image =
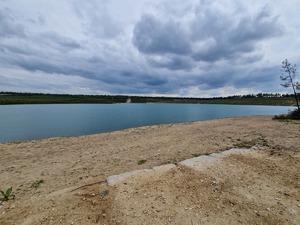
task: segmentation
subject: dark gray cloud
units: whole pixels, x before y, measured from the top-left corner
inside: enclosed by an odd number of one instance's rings
[[[75,0],[71,0],[76,13],[81,19],[81,24],[86,34],[90,36],[90,35],[100,39],[110,39],[116,37],[122,33],[122,29],[116,18],[111,17],[108,11],[107,6],[108,2],[101,0],[91,0],[87,1]]]
[[[3,41],[0,45],[0,61],[5,64],[13,65],[24,69],[28,71],[42,71],[48,73],[57,73],[70,75],[75,73],[86,77],[89,71],[85,71],[83,64],[80,65],[80,59],[71,55],[73,51],[81,49],[81,44],[70,38],[64,37],[54,33],[43,33],[36,36],[26,37],[19,39],[19,41],[13,43],[9,40]]]
[[[283,28],[279,24],[276,16],[272,16],[268,9],[265,6],[256,16],[244,15],[238,19],[229,14],[225,14],[217,11],[211,8],[199,10],[195,10],[194,14],[195,18],[190,23],[186,24],[189,29],[181,29],[185,25],[171,20],[166,22],[149,15],[144,15],[135,26],[133,39],[133,43],[141,53],[145,55],[150,64],[157,67],[163,67],[172,70],[182,70],[191,69],[196,61],[200,61],[212,63],[222,60],[240,60],[244,58],[248,59],[250,63],[260,59],[262,57],[250,57],[249,55],[259,50],[259,43],[266,39],[275,37],[282,34]],[[159,60],[148,57],[153,54],[162,56]]]
[[[170,56],[165,56],[159,59],[153,58],[148,58],[148,62],[155,67],[162,68],[166,68],[170,70],[187,70],[187,71],[194,67],[194,64],[192,60],[186,57],[184,57],[169,55]]]
[[[246,72],[243,72],[243,76],[237,76],[231,81],[233,82],[235,86],[240,87],[244,86],[249,87],[266,86],[268,83],[270,88],[274,86],[269,84],[279,83],[279,78],[278,74],[280,73],[280,68],[275,66],[270,66],[272,67],[265,66],[267,67],[259,68],[255,68]]]
[[[46,32],[48,33],[44,33],[37,35],[39,36],[34,37],[38,42],[38,44],[47,46],[47,48],[58,49],[56,50],[65,51],[80,49],[81,48],[81,44],[77,41],[76,41],[69,37],[65,37],[53,32]]]
[[[269,8],[264,7],[256,16],[252,17],[248,16],[244,18],[242,18],[237,27],[233,29],[232,35],[230,36],[230,40],[232,40],[232,43],[242,43],[247,42],[252,43],[258,40],[261,40],[267,38],[271,38],[276,36],[282,34],[283,28],[283,27],[278,24],[278,17],[276,16],[272,16],[268,9]]]
[[[141,52],[147,54],[176,54],[183,55],[187,54],[191,52],[189,41],[187,37],[185,32],[180,28],[180,24],[173,21],[168,21],[166,22],[160,21],[153,16],[149,15],[144,15],[141,19],[135,26],[134,30],[133,43],[138,49]]]
[[[25,26],[16,22],[12,13],[10,9],[6,8],[2,9],[0,9],[0,39],[3,38],[23,37],[26,37]]]
[[[30,22],[37,25],[44,25],[42,26],[46,25],[45,18],[42,14],[38,13],[36,17],[37,18],[30,18],[29,21]]]
[[[8,56],[4,58],[1,59],[4,60],[8,60],[8,59],[13,57],[13,55],[11,54],[18,55],[25,55],[25,56],[29,54],[27,47],[26,49],[26,44],[22,43],[15,44],[7,43],[3,43],[5,44],[0,44],[3,54],[5,54]]]
[[[162,77],[158,77],[147,75],[143,77],[142,82],[148,86],[153,87],[151,88],[156,87],[161,87],[167,83],[167,80]]]
[[[212,40],[208,45],[197,51],[192,56],[194,60],[212,62],[227,59],[238,59],[248,53],[252,53],[257,49],[259,42],[266,39],[275,37],[282,34],[283,27],[278,24],[277,17],[272,17],[267,8],[263,8],[255,17],[247,16],[241,18],[237,25],[228,19],[222,19],[219,15],[215,16],[210,13],[207,13],[209,21],[203,21],[207,27],[210,21],[216,21],[211,26],[205,28],[209,30],[205,32],[205,37]],[[201,28],[202,21],[198,21],[193,25],[196,26],[198,22]],[[201,34],[199,38],[203,37]]]
[[[274,66],[270,67],[251,68],[249,69],[226,66],[222,71],[218,69],[214,71],[209,71],[204,75],[199,76],[192,79],[192,81],[200,86],[202,90],[209,90],[221,88],[226,87],[232,87],[236,89],[240,89],[245,88],[251,90],[259,90],[270,91],[270,92],[274,91],[274,87],[278,86],[279,82],[279,67]],[[191,84],[187,84],[191,86]],[[278,88],[275,89],[278,90]]]

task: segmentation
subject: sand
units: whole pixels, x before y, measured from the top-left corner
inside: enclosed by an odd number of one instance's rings
[[[13,143],[0,144],[0,189],[5,190],[12,186],[16,199],[3,202],[0,206],[0,224],[156,224],[300,224],[300,123],[275,121],[268,116],[230,118],[199,122],[142,127],[108,133],[76,137],[68,137]],[[190,158],[221,152],[236,147],[252,148],[254,151],[250,154],[232,154],[204,167],[199,171],[177,163]],[[110,176],[137,170],[146,169],[169,164],[175,165],[167,169],[154,171],[143,176],[130,177],[124,182],[109,186],[105,180]]]

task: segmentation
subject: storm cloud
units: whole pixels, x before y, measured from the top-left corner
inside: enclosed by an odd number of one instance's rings
[[[194,53],[192,57],[196,60],[205,61],[215,61],[227,59],[230,60],[239,58],[258,50],[260,42],[270,38],[274,38],[282,34],[283,29],[277,22],[277,17],[272,17],[266,7],[256,14],[258,15],[241,17],[238,23],[230,20],[231,15],[216,16],[211,14],[210,12],[206,12],[204,16],[207,19],[203,21],[196,21],[193,25],[196,31],[198,26],[199,26],[201,30],[211,22],[208,21],[214,21],[211,26],[204,28],[209,30],[202,35],[200,30],[193,36],[198,40],[207,40],[207,45],[201,48]]]
[[[37,5],[35,1],[9,0],[0,2],[0,91],[16,91],[91,94],[130,94],[153,95],[192,96],[202,97],[263,92],[283,92],[279,84],[280,62],[285,58],[289,58],[294,64],[300,60],[299,53],[295,50],[300,43],[298,27],[300,22],[296,6],[300,4],[295,0],[288,6],[282,7],[282,3],[263,4],[259,1],[248,3],[233,0],[222,3],[218,1],[167,0],[156,2],[145,0],[104,1],[92,0],[86,2],[77,0],[44,2]]]
[[[161,55],[161,61],[155,60],[149,57],[149,63],[155,66],[168,68],[172,70],[177,70],[190,68],[194,65],[191,61],[215,62],[221,60],[235,60],[249,55],[258,51],[260,42],[283,34],[283,29],[277,21],[277,16],[272,16],[267,7],[264,7],[254,15],[245,15],[237,20],[234,15],[205,7],[200,10],[195,9],[192,13],[193,19],[187,23],[180,24],[180,20],[176,21],[160,21],[152,16],[144,15],[136,25],[134,30],[133,43],[142,54],[149,55]]]
[[[141,19],[136,25],[134,31],[133,44],[138,48],[140,52],[147,54],[175,54],[182,55],[187,54],[191,51],[189,41],[184,32],[180,27],[180,24],[176,24],[174,21],[162,22],[149,15],[144,15]]]

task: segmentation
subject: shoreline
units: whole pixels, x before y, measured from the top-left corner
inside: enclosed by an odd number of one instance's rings
[[[271,152],[278,152],[283,155],[276,156],[273,163],[284,157],[278,166],[272,170],[290,172],[292,168],[283,170],[279,168],[287,163],[299,166],[298,160],[300,141],[300,122],[285,122],[272,120],[272,116],[246,116],[211,120],[159,125],[125,129],[112,132],[72,137],[60,137],[14,143],[0,143],[1,154],[0,165],[1,190],[12,187],[17,199],[5,202],[0,209],[0,221],[4,224],[34,224],[66,224],[76,220],[80,224],[95,224],[100,212],[105,211],[101,214],[102,222],[108,224],[114,224],[112,219],[121,216],[117,213],[113,213],[113,206],[121,210],[114,199],[121,193],[118,188],[109,188],[103,183],[99,183],[111,176],[134,170],[147,169],[166,164],[175,164],[186,159],[202,155],[225,151],[233,147],[246,148],[257,145],[264,149],[260,154],[267,155]],[[155,188],[158,181],[154,181],[150,184],[143,184],[143,193],[149,192],[148,186]],[[177,168],[173,178],[178,182],[186,176],[179,176],[181,169]],[[32,188],[32,183],[44,180],[37,188]],[[98,183],[72,192],[75,188],[99,182]],[[245,164],[240,164],[238,168],[242,171],[248,168]],[[268,160],[263,162],[256,167],[265,165],[272,166]],[[98,195],[108,190],[110,194],[106,197]],[[208,170],[207,175],[212,176],[214,170]],[[187,171],[189,175],[200,176],[192,172]],[[229,173],[226,177],[230,178],[233,174]],[[256,156],[265,160],[265,156]],[[264,168],[262,174],[269,171]],[[230,182],[236,182],[236,176]],[[87,221],[87,216],[93,219]],[[166,190],[170,186],[163,186]],[[134,200],[139,203],[139,198]],[[295,199],[300,200],[296,195]],[[296,172],[298,168],[294,166]],[[106,215],[104,219],[102,214]]]

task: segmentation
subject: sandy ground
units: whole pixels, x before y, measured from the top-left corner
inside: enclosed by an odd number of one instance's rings
[[[270,116],[257,116],[221,119],[210,121],[165,125],[137,128],[102,134],[76,137],[56,138],[34,141],[0,144],[0,189],[5,190],[12,186],[16,199],[3,202],[0,206],[0,224],[154,224],[300,224],[300,122],[281,122],[272,120]],[[255,147],[256,151],[250,154],[235,154],[197,170],[176,164],[185,159],[231,149],[231,147]],[[107,185],[106,180],[108,176],[168,164],[175,164],[172,169],[158,171],[142,176],[129,178],[125,181],[112,186]],[[40,185],[32,185],[41,181]]]

